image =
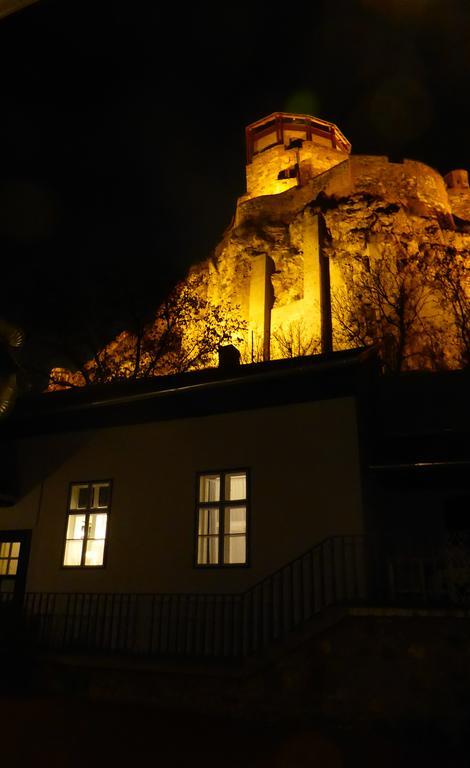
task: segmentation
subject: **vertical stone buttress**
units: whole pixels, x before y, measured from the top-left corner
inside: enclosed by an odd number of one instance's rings
[[[304,216],[305,220],[304,237],[304,315],[308,326],[307,331],[312,337],[321,339],[321,349],[324,354],[332,351],[332,329],[329,260],[324,252],[323,245],[325,234],[325,226],[321,216],[306,209]]]
[[[270,354],[271,312],[273,302],[273,290],[271,280],[271,276],[274,270],[274,261],[266,254],[260,254],[252,258],[249,297],[249,345],[252,361],[269,360]]]

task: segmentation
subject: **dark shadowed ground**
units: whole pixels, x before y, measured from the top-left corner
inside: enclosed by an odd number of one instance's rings
[[[147,764],[177,766],[202,765],[208,768],[215,766],[279,767],[316,766],[320,768],[337,768],[345,766],[378,766],[382,768],[425,765],[426,767],[464,765],[465,746],[458,745],[459,739],[439,736],[436,729],[414,733],[398,730],[392,735],[366,728],[357,733],[346,728],[333,732],[327,727],[314,726],[303,723],[265,723],[219,720],[210,715],[185,715],[162,713],[152,707],[129,703],[88,701],[81,698],[1,696],[0,701],[0,727],[1,765],[10,768],[33,766],[59,767],[125,765],[134,766]]]

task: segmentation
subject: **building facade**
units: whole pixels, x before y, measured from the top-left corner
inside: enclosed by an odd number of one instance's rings
[[[246,657],[281,643],[336,606],[464,607],[470,597],[467,504],[469,426],[463,415],[468,373],[416,374],[394,380],[381,377],[374,351],[358,350],[297,359],[215,369],[156,379],[44,394],[23,400],[2,427],[2,501],[0,533],[0,593],[4,607],[21,607],[42,644],[53,649],[199,657]]]
[[[303,366],[293,362],[288,367],[236,371],[229,379],[194,373],[180,377],[176,386],[165,387],[165,380],[114,400],[110,392],[102,391],[97,423],[91,393],[78,405],[75,392],[47,394],[28,427],[20,405],[8,428],[26,431],[14,440],[19,471],[17,499],[2,511],[2,536],[9,530],[29,532],[31,543],[25,588],[29,592],[111,592],[236,593],[247,589],[318,542],[331,536],[361,534],[364,529],[361,458],[358,422],[358,394],[352,381],[342,381],[340,394],[315,395],[315,387],[342,377],[342,367]],[[50,416],[61,424],[55,427],[43,417],[51,406]],[[358,364],[354,357],[343,362],[352,371]],[[305,390],[307,380],[314,382],[312,394]]]

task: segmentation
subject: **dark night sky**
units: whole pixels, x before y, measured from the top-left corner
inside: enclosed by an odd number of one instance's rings
[[[159,4],[141,1],[43,0],[38,4],[0,22],[0,60],[2,75],[2,99],[0,183],[1,311],[26,325],[31,337],[85,311],[88,299],[109,307],[108,318],[120,315],[113,302],[122,284],[133,286],[143,304],[155,305],[171,282],[183,274],[188,265],[207,256],[230,221],[236,198],[244,189],[244,125],[275,110],[308,112],[336,122],[353,144],[353,152],[416,158],[444,172],[457,167],[470,168],[467,116],[468,78],[470,67],[470,3],[466,0],[339,0],[292,4],[270,11],[268,3],[234,4],[197,3],[188,10],[181,4],[171,4],[163,16]]]

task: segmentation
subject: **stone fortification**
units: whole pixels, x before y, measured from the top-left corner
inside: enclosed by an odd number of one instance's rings
[[[346,141],[336,149],[322,136],[286,143],[278,129],[274,144],[254,152],[253,136],[248,132],[247,194],[239,199],[232,225],[226,231],[212,258],[194,267],[191,273],[202,276],[207,298],[212,302],[229,302],[248,326],[241,352],[246,361],[341,348],[367,343],[382,342],[392,355],[391,366],[401,370],[413,368],[457,367],[465,361],[464,339],[451,303],[449,284],[442,287],[437,279],[451,276],[459,281],[459,301],[468,299],[467,271],[470,251],[470,192],[466,172],[454,171],[445,178],[432,168],[417,161],[390,162],[386,156],[351,156]],[[296,118],[302,127],[300,116],[287,116],[290,130]]]
[[[247,127],[247,192],[238,200],[233,220],[211,258],[191,268],[187,280],[177,288],[184,301],[172,298],[173,314],[170,325],[174,328],[169,353],[151,362],[169,320],[160,307],[153,324],[145,333],[142,344],[126,330],[103,351],[100,363],[112,361],[101,381],[118,376],[142,376],[216,364],[216,344],[232,342],[240,350],[243,363],[377,344],[387,370],[454,368],[468,364],[470,353],[469,317],[470,195],[467,171],[455,170],[443,177],[428,165],[411,160],[391,163],[386,156],[351,155],[351,145],[335,125],[309,116],[275,113]],[[83,375],[55,369],[51,372],[65,384],[84,384]],[[92,361],[84,365],[87,378],[96,379],[96,364]]]

